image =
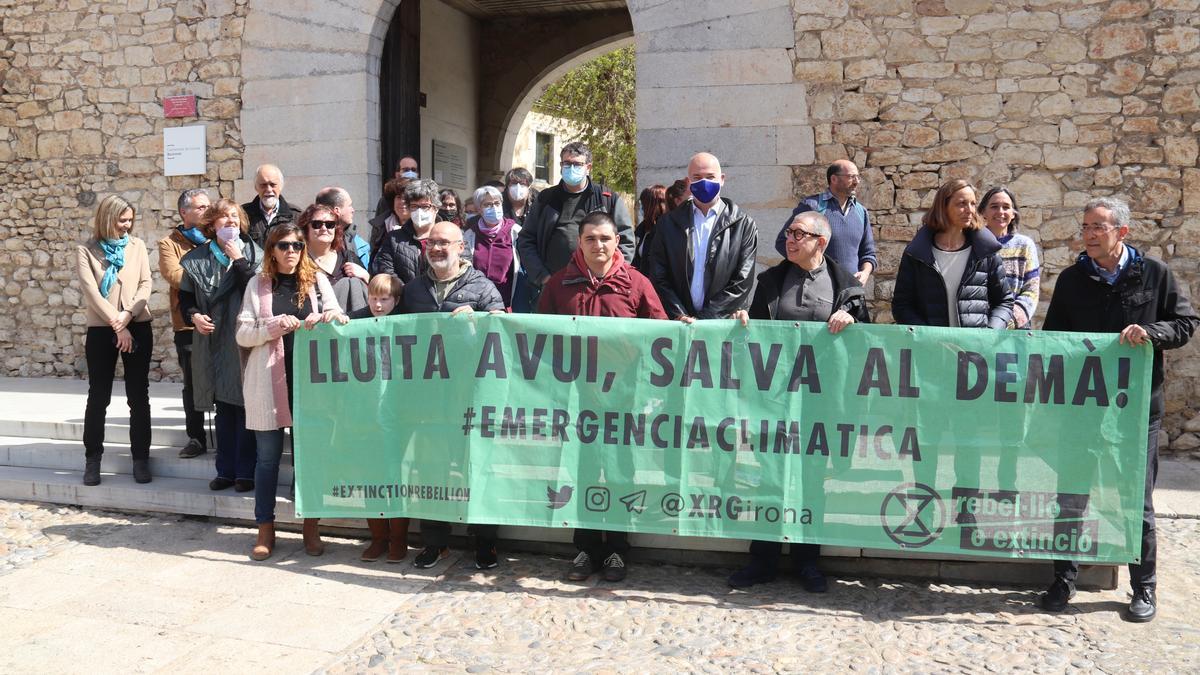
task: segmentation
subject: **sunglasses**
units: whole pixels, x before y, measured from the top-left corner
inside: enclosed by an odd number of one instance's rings
[[[314,220],[310,222],[310,228],[315,230],[322,229],[335,230],[337,225],[337,221],[327,220]]]
[[[276,249],[282,252],[287,252],[291,251],[300,252],[304,250],[304,243],[299,241],[280,241],[275,244]]]

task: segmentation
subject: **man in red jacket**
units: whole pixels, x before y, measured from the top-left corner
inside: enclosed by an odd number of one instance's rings
[[[544,285],[538,307],[539,313],[585,316],[668,319],[651,281],[627,263],[619,249],[619,238],[614,220],[607,213],[595,212],[585,217],[579,225],[578,244],[569,264],[552,275]],[[629,549],[626,532],[575,529],[574,542],[579,551],[566,578],[572,581],[583,581],[601,569],[605,580],[615,582],[625,579],[626,569],[623,557]]]

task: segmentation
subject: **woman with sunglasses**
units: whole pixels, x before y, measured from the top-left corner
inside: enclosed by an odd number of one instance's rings
[[[292,426],[291,406],[293,389],[292,354],[295,331],[301,328],[311,329],[319,323],[337,321],[344,324],[348,321],[334,297],[332,286],[305,252],[304,230],[297,224],[283,223],[271,228],[267,240],[267,253],[262,273],[254,277],[246,287],[242,310],[238,318],[237,343],[250,351],[244,370],[244,391],[247,427],[254,430],[258,445],[258,459],[255,471],[255,517],[259,530],[251,555],[253,560],[264,560],[271,556],[275,542],[274,522],[279,466],[286,429]],[[304,519],[304,548],[309,555],[317,556],[325,552],[317,528],[317,519]]]
[[[236,343],[237,320],[246,286],[262,265],[263,253],[249,235],[249,217],[237,203],[229,199],[221,199],[204,214],[199,229],[208,242],[191,250],[180,260],[183,273],[179,289],[180,310],[185,322],[195,328],[192,350],[193,400],[198,409],[216,409],[215,421],[217,449],[215,467],[217,476],[208,484],[210,489],[216,491],[233,487],[238,493],[253,490],[256,455],[255,434],[246,428],[240,353]]]
[[[343,225],[330,207],[319,204],[312,204],[302,213],[297,223],[305,233],[307,253],[320,271],[327,277],[339,306],[348,313],[367,308],[367,284],[370,278],[363,262],[354,251],[347,249]]]

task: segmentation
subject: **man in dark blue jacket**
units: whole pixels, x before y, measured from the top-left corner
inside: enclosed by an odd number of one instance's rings
[[[1136,346],[1149,343],[1153,348],[1150,414],[1146,452],[1146,472],[1140,564],[1129,564],[1133,598],[1123,618],[1133,622],[1150,622],[1156,614],[1156,543],[1153,493],[1158,467],[1158,438],[1164,408],[1163,387],[1163,350],[1184,347],[1200,323],[1190,304],[1186,287],[1179,285],[1165,262],[1145,255],[1124,242],[1132,219],[1127,204],[1115,198],[1099,198],[1085,204],[1081,236],[1086,248],[1073,265],[1062,272],[1056,283],[1043,328],[1047,330],[1120,333],[1120,342]],[[1063,610],[1074,595],[1079,563],[1073,561],[1055,561],[1055,581],[1041,597],[1042,608],[1052,611]]]

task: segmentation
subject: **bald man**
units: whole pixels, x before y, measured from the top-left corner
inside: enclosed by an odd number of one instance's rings
[[[725,179],[718,158],[709,153],[701,152],[693,156],[688,166],[688,185],[692,198],[658,220],[648,257],[650,276],[669,317],[689,324],[696,319],[743,318],[749,304],[758,238],[755,221],[731,200],[720,195]]]
[[[842,268],[851,271],[859,282],[865,286],[877,265],[875,245],[868,212],[856,199],[857,191],[861,179],[857,166],[848,160],[844,159],[833,162],[826,170],[828,188],[825,192],[802,199],[776,238],[775,247],[780,254],[786,256],[785,244],[786,228],[797,214],[812,211],[822,214],[829,220],[833,234],[825,255],[837,261]]]
[[[242,205],[250,220],[249,235],[260,247],[264,247],[268,230],[273,226],[280,223],[298,221],[300,210],[288,204],[282,195],[284,184],[284,177],[281,170],[273,164],[264,164],[257,168],[254,178],[254,187],[257,194],[254,200]]]

